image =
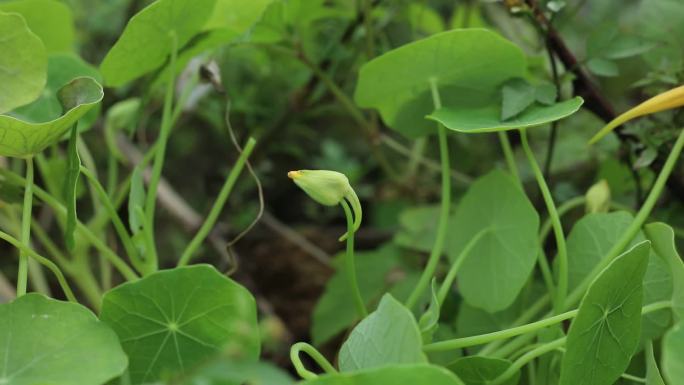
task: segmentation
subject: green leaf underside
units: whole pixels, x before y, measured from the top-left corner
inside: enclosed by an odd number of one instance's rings
[[[48,56],[47,78],[47,82],[44,90],[39,98],[31,103],[16,109],[10,113],[14,117],[32,123],[39,123],[57,119],[63,114],[63,108],[57,96],[58,91],[72,80],[79,77],[89,77],[95,79],[99,84],[101,81],[101,76],[96,68],[87,63],[77,56],[69,53],[59,53]],[[88,113],[89,117],[94,110]],[[93,121],[96,117],[91,118]]]
[[[585,216],[575,224],[567,239],[569,283],[569,288],[573,289],[589,274],[594,267],[608,252],[630,225],[634,217],[629,213],[621,211],[609,213],[596,213]],[[673,292],[673,280],[667,260],[667,256],[661,253],[661,249],[654,246],[651,250],[646,273],[643,282],[643,304],[647,304],[670,299]],[[668,308],[642,315],[642,341],[659,338],[671,324],[671,312]],[[635,238],[632,245],[647,239],[640,232]]]
[[[460,104],[447,104],[442,108],[435,111],[426,118],[440,123],[452,130],[464,133],[481,133],[503,131],[539,126],[564,118],[578,111],[583,102],[583,98],[577,97],[548,106],[539,104],[532,104],[522,112],[508,120],[502,122],[500,108],[498,102],[490,96],[478,99],[476,98]]]
[[[71,11],[67,5],[62,2],[54,0],[19,0],[15,1],[0,2],[0,11],[9,13],[14,12],[21,14],[24,18],[31,31],[37,35],[43,43],[48,53],[61,52],[69,52],[74,49],[75,33],[73,17]]]
[[[662,341],[662,372],[669,384],[678,384],[684,377],[684,360],[682,360],[684,352],[684,321],[681,321],[667,332]]]
[[[159,380],[162,376],[183,373],[204,360],[226,350],[247,361],[257,362],[260,348],[256,317],[256,308],[254,299],[246,289],[221,274],[209,265],[197,265],[154,273],[138,281],[124,284],[105,293],[100,318],[112,327],[118,335],[130,360],[129,369],[132,385]]]
[[[485,385],[489,384],[510,367],[512,363],[508,360],[478,356],[472,356],[459,359],[452,364],[448,366],[466,385]],[[505,381],[500,385],[517,385],[521,373],[517,372]]]
[[[182,48],[193,36],[200,32],[212,13],[216,0],[158,0],[145,8],[131,18],[119,39],[105,57],[100,68],[107,86],[120,86],[160,67],[166,60],[172,49],[172,34],[176,36],[178,49]]]
[[[625,371],[639,343],[641,323],[642,293],[642,283],[648,264],[650,243],[645,240],[617,258],[596,278],[588,290],[580,305],[578,314],[572,323],[568,333],[566,348],[562,363],[560,385],[611,385]]]
[[[438,86],[443,106],[453,106],[472,98],[493,100],[499,91],[497,87],[507,79],[525,76],[525,58],[523,52],[515,45],[493,32],[482,29],[463,29],[440,33],[419,41],[405,45],[382,55],[365,64],[360,71],[354,99],[361,107],[378,109],[386,125],[410,137],[418,137],[434,132],[434,124],[425,120],[424,116],[435,111],[430,91],[430,83],[433,79]]]
[[[538,252],[537,235],[539,224],[539,216],[525,194],[511,176],[500,170],[495,170],[474,182],[462,199],[455,214],[453,226],[450,230],[452,241],[447,252],[452,262],[471,239],[482,231],[486,232],[465,258],[457,275],[460,292],[468,303],[489,312],[499,311],[511,305],[526,282],[534,267]]]
[[[0,12],[0,53],[0,85],[0,114],[31,102],[39,96],[46,82],[47,56],[44,44],[27,26],[23,17],[15,13],[6,13]]]
[[[74,106],[58,119],[43,123],[29,123],[10,116],[0,115],[0,156],[23,157],[34,155],[60,140],[70,127],[92,108],[98,104],[103,98],[103,89],[93,78],[84,77],[75,79],[63,87],[60,91],[71,99],[68,103]],[[68,101],[62,100],[63,104]]]
[[[341,372],[347,372],[378,367],[395,364],[404,364],[427,363],[427,359],[422,350],[422,337],[418,326],[411,312],[388,293],[382,299],[376,311],[372,313],[358,324],[342,346],[339,353],[339,367]]]
[[[318,378],[301,382],[300,385],[390,385],[463,385],[463,382],[457,378],[454,374],[441,367],[426,365],[394,365],[385,367],[349,373],[343,373],[320,376]]]
[[[7,304],[0,305],[0,356],[0,384],[23,385],[48,384],[55,385],[99,385],[121,374],[127,366],[127,360],[115,333],[105,324],[101,322],[87,309],[81,305],[63,302],[47,298],[39,294],[29,293]]]
[[[313,313],[311,334],[314,345],[321,345],[353,324],[358,317],[354,305],[353,299],[349,295],[349,284],[346,273],[345,265],[341,260],[345,257],[341,254],[336,260],[336,273],[326,284],[325,291],[318,301]],[[382,294],[396,282],[392,282],[390,275],[392,270],[399,265],[400,250],[391,245],[372,251],[356,252],[356,264],[357,278],[362,296],[366,304],[369,305],[379,300]]]

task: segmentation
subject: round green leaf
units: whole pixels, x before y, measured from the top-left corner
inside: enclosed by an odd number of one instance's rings
[[[376,311],[372,313],[357,325],[340,349],[339,358],[339,367],[342,372],[347,372],[395,364],[403,364],[426,363],[427,359],[422,350],[422,336],[416,320],[410,311],[387,293],[382,299]]]
[[[643,290],[642,283],[648,265],[650,244],[647,240],[638,244],[614,260],[592,283],[580,305],[578,314],[572,323],[568,333],[566,348],[562,363],[560,385],[611,385],[617,380],[627,367],[639,344]]]
[[[482,29],[462,29],[441,33],[413,43],[408,44],[386,53],[365,64],[361,69],[354,97],[359,106],[378,109],[383,120],[387,125],[410,137],[418,137],[435,131],[434,124],[423,118],[434,111],[430,88],[431,82],[435,82],[439,90],[443,107],[458,105],[463,101],[485,103],[498,98],[500,84],[511,78],[524,77],[526,64],[523,52],[515,45],[493,32]]]
[[[464,196],[455,213],[454,226],[450,229],[453,239],[447,252],[453,262],[470,240],[480,233],[485,232],[465,258],[458,272],[459,290],[469,304],[492,313],[506,308],[513,303],[518,294],[528,280],[536,261],[538,249],[537,233],[539,225],[539,216],[525,194],[515,180],[503,171],[495,170],[474,182]]]
[[[81,77],[90,77],[101,83],[101,76],[96,68],[87,63],[75,54],[65,53],[52,54],[48,57],[47,78],[47,83],[41,95],[38,99],[27,105],[18,108],[12,111],[11,115],[17,118],[31,122],[43,122],[59,118],[62,114],[63,108],[57,97],[57,92],[74,78]],[[90,120],[97,119],[94,115]]]
[[[578,111],[583,102],[582,97],[577,97],[558,103],[547,106],[537,103],[531,105],[522,112],[507,120],[501,120],[501,108],[498,100],[494,97],[488,100],[484,99],[469,99],[464,95],[453,104],[444,107],[427,116],[427,118],[438,122],[452,130],[465,133],[481,133],[511,130],[542,125],[564,118]]]
[[[349,373],[343,373],[320,376],[318,378],[301,382],[300,385],[413,385],[463,385],[462,381],[452,373],[441,367],[429,365],[394,365],[385,367]]]
[[[489,384],[496,379],[508,369],[512,364],[509,360],[480,356],[471,356],[461,358],[448,366],[466,385],[485,385]],[[515,372],[517,373],[499,384],[504,385],[515,385],[519,382],[520,372]]]
[[[43,42],[48,53],[59,52],[71,52],[74,48],[75,33],[73,17],[71,11],[67,5],[62,2],[54,0],[19,0],[15,1],[0,2],[0,11],[18,13],[22,15],[31,31],[37,35]]]
[[[0,12],[0,53],[0,85],[0,114],[30,102],[39,96],[46,83],[47,56],[44,44],[28,27],[23,17],[15,13],[6,13]]]
[[[61,88],[58,92],[58,98],[65,112],[61,117],[44,123],[30,123],[11,116],[0,115],[0,156],[21,157],[30,156],[39,152],[54,143],[60,140],[63,136],[76,122],[101,101],[104,95],[102,87],[93,78],[81,77],[73,80]]]
[[[173,48],[173,34],[177,41],[177,49],[181,49],[190,39],[200,32],[207,21],[212,14],[216,0],[157,0],[131,18],[119,39],[105,57],[100,68],[107,86],[119,86],[157,69],[166,61]]]
[[[0,384],[23,385],[48,384],[53,385],[100,385],[122,373],[126,369],[127,360],[115,333],[105,324],[99,321],[94,314],[81,305],[54,300],[32,293],[23,296],[7,304],[0,305]]]
[[[678,384],[681,379],[684,378],[684,360],[681,359],[684,355],[684,322],[681,321],[665,334],[662,344],[662,371],[669,384]]]
[[[165,375],[184,373],[200,363],[222,351],[226,350],[246,361],[257,361],[260,349],[255,300],[246,289],[218,272],[211,265],[197,265],[156,272],[136,282],[126,283],[105,293],[100,318],[112,327],[119,336],[130,361],[129,369],[132,385],[159,380]]]

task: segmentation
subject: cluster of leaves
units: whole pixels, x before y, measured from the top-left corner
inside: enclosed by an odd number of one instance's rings
[[[647,69],[633,85],[658,92],[681,81],[684,43],[669,30],[683,26],[684,7],[675,0],[643,0],[648,33],[621,34],[617,23],[595,29],[577,68],[547,71],[538,58],[525,54],[525,39],[550,30],[521,27],[521,41],[511,41],[492,29],[489,20],[514,14],[549,17],[564,30],[573,27],[567,20],[582,11],[558,1],[499,4],[460,3],[452,12],[420,2],[293,0],[155,0],[132,17],[96,69],[75,53],[76,36],[71,8],[55,0],[0,0],[0,154],[12,164],[0,170],[3,199],[0,237],[18,249],[17,299],[0,306],[0,384],[291,384],[292,377],[261,358],[268,336],[258,322],[256,299],[246,288],[208,264],[188,265],[212,230],[256,143],[247,139],[211,208],[190,242],[176,255],[164,256],[155,228],[155,212],[168,141],[183,112],[208,94],[210,99],[198,114],[218,127],[223,126],[223,79],[241,95],[233,103],[248,125],[277,127],[250,132],[264,142],[284,123],[281,114],[294,107],[316,116],[328,113],[324,95],[327,90],[368,142],[378,168],[394,173],[377,142],[396,143],[390,132],[415,144],[409,155],[409,178],[416,178],[416,164],[433,164],[426,143],[436,137],[441,205],[406,206],[392,239],[374,250],[354,254],[354,235],[361,222],[361,203],[346,177],[335,173],[333,182],[292,178],[319,203],[342,204],[348,217],[347,251],[333,262],[336,271],[312,313],[312,344],[321,348],[347,331],[333,365],[309,343],[293,344],[290,358],[302,384],[363,385],[587,384],[679,384],[684,375],[684,264],[676,249],[674,228],[652,219],[664,216],[654,208],[684,146],[682,129],[651,142],[632,142],[628,157],[641,159],[634,171],[655,180],[648,196],[635,211],[618,202],[632,194],[624,189],[624,168],[612,157],[615,144],[605,146],[597,176],[610,179],[571,199],[563,199],[562,190],[550,188],[528,139],[546,126],[575,121],[577,126],[596,121],[585,115],[572,72],[584,66],[597,77],[618,77],[625,62],[646,57]],[[469,182],[452,210],[453,147],[465,152],[473,142],[493,132],[498,138],[506,163]],[[148,106],[163,98],[157,138],[136,161],[126,158],[117,142],[141,134]],[[366,172],[360,162],[350,162],[335,142],[323,142],[323,156],[312,161],[347,171],[353,184]],[[302,107],[246,84],[265,74],[290,91],[304,85],[307,98]],[[81,136],[91,130],[102,133],[108,180],[102,187],[91,151]],[[50,293],[39,264],[53,271],[68,302],[27,291],[27,280],[36,291]],[[33,216],[34,198],[55,218],[61,243]],[[336,81],[345,66],[360,69],[348,81],[354,88],[353,98]],[[566,214],[579,207],[588,208],[565,237]],[[659,121],[652,117],[628,128],[636,132],[652,131]],[[547,215],[541,215],[530,193],[537,184]],[[300,355],[306,353],[325,373],[318,374],[306,368]],[[93,203],[92,214],[77,204],[88,192]],[[648,170],[661,152],[668,158],[654,171]],[[101,115],[106,86],[114,97]],[[34,160],[44,186],[34,184]],[[670,112],[667,130],[676,127],[676,113]],[[666,108],[684,104],[676,93]],[[49,256],[34,252],[32,237]],[[514,28],[530,21],[512,18]],[[325,88],[305,88],[315,80]],[[333,40],[348,43],[335,50]],[[118,175],[122,166],[130,169],[126,176]],[[653,27],[653,19],[666,14],[663,20]],[[391,36],[405,36],[394,44]]]

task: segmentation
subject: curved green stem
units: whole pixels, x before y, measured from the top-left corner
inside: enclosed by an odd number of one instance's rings
[[[21,233],[21,242],[26,248],[30,247],[30,232],[31,228],[33,196],[34,180],[34,172],[33,157],[26,158],[26,183],[24,189],[24,195],[22,212]],[[28,257],[24,251],[20,249],[19,263],[17,279],[17,288],[16,293],[18,298],[26,293],[28,277]]]
[[[419,281],[407,300],[406,305],[409,309],[415,306],[417,302],[425,291],[434,275],[436,269],[441,255],[443,251],[446,238],[451,200],[451,186],[448,143],[446,129],[442,124],[438,124],[437,127],[440,150],[441,168],[441,200],[440,213],[435,242],[431,251],[427,264],[420,277]],[[430,83],[435,110],[441,108],[441,99],[437,88],[436,81],[432,80]]]
[[[451,288],[456,277],[459,269],[465,259],[482,237],[490,231],[490,228],[485,228],[474,235],[457,257],[452,264],[439,290],[438,295],[439,305],[443,304],[450,289]]]
[[[316,379],[318,375],[308,370],[303,364],[299,356],[301,351],[307,353],[326,373],[331,374],[338,373],[326,358],[312,346],[304,342],[300,342],[292,345],[290,352],[290,358],[296,370],[300,377],[306,380]]]
[[[505,131],[498,131],[497,133],[505,158],[508,167],[511,173],[518,183],[522,185],[522,182],[520,178],[511,144],[507,134]]]
[[[256,140],[250,137],[247,142],[242,152],[232,168],[207,217],[195,235],[182,254],[177,265],[184,266],[188,264],[196,251],[212,230],[247,160],[256,145]]]
[[[345,200],[341,200],[341,205],[344,210],[347,222],[348,234],[346,242],[345,269],[357,312],[360,318],[365,318],[368,313],[357,282],[355,262],[354,249],[354,240],[355,236],[354,229],[354,220],[350,206]]]
[[[173,31],[170,35],[172,47],[169,62],[169,76],[164,101],[160,131],[152,171],[149,182],[145,205],[145,219],[147,227],[150,229],[150,234],[154,235],[154,220],[158,185],[160,181],[164,162],[167,143],[169,138],[172,126],[173,97],[175,86],[175,66],[178,42],[176,34]],[[152,249],[147,251],[146,259],[147,271],[155,271],[158,267],[158,260],[155,241],[152,239]]]
[[[424,346],[423,350],[428,352],[435,351],[442,351],[453,350],[465,347],[483,344],[496,340],[509,338],[523,334],[529,333],[561,322],[576,316],[579,310],[573,310],[561,314],[538,321],[517,327],[480,335],[449,340],[429,344]]]
[[[510,366],[498,377],[490,384],[497,385],[503,383],[528,363],[538,357],[561,347],[565,344],[567,337],[563,337],[545,344],[526,353],[517,360]]]
[[[21,254],[28,256],[34,259],[45,266],[54,273],[58,281],[68,300],[72,302],[77,302],[77,301],[71,289],[58,266],[48,259],[40,255],[31,249],[31,248],[10,235],[0,230],[0,239],[4,240],[20,250]]]
[[[568,289],[568,273],[567,250],[565,239],[561,222],[552,195],[544,178],[543,174],[529,145],[527,134],[525,129],[521,129],[520,134],[523,149],[527,157],[540,189],[546,205],[553,228],[556,240],[558,264],[558,281],[555,292],[554,307],[554,313],[557,314],[561,313],[564,307]]]
[[[661,194],[666,183],[675,166],[684,146],[684,129],[682,129],[647,198],[630,225],[620,238],[594,268],[576,288],[569,295],[565,304],[566,308],[572,306],[580,300],[594,278],[613,260],[621,254],[634,238],[650,215]]]
[[[121,219],[118,214],[117,211],[104,188],[98,181],[96,176],[92,174],[90,170],[82,166],[81,165],[80,171],[89,181],[92,187],[95,191],[108,214],[117,233],[131,262],[140,273],[144,273],[144,262],[139,256],[138,252],[135,247],[134,243]]]

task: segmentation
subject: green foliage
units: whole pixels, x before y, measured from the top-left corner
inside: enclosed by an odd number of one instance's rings
[[[148,73],[160,67],[165,61],[172,50],[181,48],[194,36],[201,31],[211,15],[216,0],[182,1],[160,0],[153,3],[137,14],[130,20],[120,38],[107,54],[100,66],[103,75],[107,86],[120,86]]]
[[[448,252],[452,262],[469,241],[479,233],[485,233],[466,257],[458,273],[458,282],[460,291],[468,303],[491,313],[504,309],[513,303],[519,292],[528,280],[537,257],[538,248],[537,239],[537,230],[539,226],[538,214],[524,193],[512,178],[502,171],[493,171],[474,183],[463,197],[455,214],[452,247]]]
[[[58,385],[70,385],[76,383],[86,385],[99,385],[121,374],[126,369],[127,359],[115,334],[107,325],[100,321],[89,310],[78,304],[62,302],[31,293],[17,299],[10,303],[0,305],[0,347],[0,360],[2,367],[0,382],[15,385],[30,385],[40,383],[48,383]]]
[[[54,0],[14,0],[0,3],[0,12],[17,13],[23,16],[30,30],[38,36],[45,46],[48,54],[60,52],[72,52],[75,44],[75,34],[74,23],[72,13],[68,6],[62,2]]]
[[[449,369],[453,371],[466,385],[485,385],[496,379],[507,369],[511,366],[511,362],[507,360],[487,357],[472,356],[459,359],[449,366]],[[504,385],[516,385],[519,380],[519,372],[515,372],[517,374],[502,383]]]
[[[612,384],[628,366],[630,360],[638,345],[641,320],[641,312],[643,292],[642,282],[648,263],[650,242],[641,242],[612,262],[594,281],[580,304],[579,313],[572,323],[567,338],[567,350],[563,357],[560,384],[595,385]]]
[[[0,73],[0,81],[3,85],[0,91],[0,113],[4,113],[17,107],[28,103],[37,98],[45,85],[46,79],[47,58],[45,46],[41,40],[28,28],[24,19],[21,15],[14,13],[8,13],[0,12],[0,35],[5,36],[0,42],[0,51],[4,52],[0,60],[0,68],[4,69]]]
[[[224,276],[208,265],[197,265],[154,273],[138,281],[125,284],[113,289],[104,295],[100,318],[118,334],[124,350],[129,357],[129,371],[132,384],[140,384],[161,379],[165,376],[188,371],[214,354],[227,349],[233,356],[256,362],[259,355],[259,340],[254,299],[246,289]]]
[[[339,365],[341,371],[348,372],[397,364],[409,364],[426,363],[427,359],[422,351],[422,339],[419,327],[410,311],[387,293],[381,300],[376,311],[360,322],[352,331],[340,350]]]
[[[57,96],[65,112],[61,117],[44,123],[30,123],[10,116],[0,115],[0,131],[5,133],[0,138],[0,156],[24,157],[33,155],[58,142],[67,131],[82,117],[91,109],[95,107],[103,98],[103,89],[93,78],[82,77],[77,78],[60,88]]]
[[[435,82],[439,89],[443,106],[456,106],[465,103],[469,106],[492,99],[501,83],[511,78],[523,76],[525,71],[525,57],[514,44],[487,30],[465,29],[441,33],[386,53],[361,67],[354,99],[360,106],[379,110],[383,120],[390,127],[409,137],[423,136],[433,131],[435,127],[423,118],[434,111],[429,82]]]
[[[436,366],[422,365],[395,365],[382,368],[373,369],[356,372],[322,376],[318,378],[301,382],[302,385],[367,385],[384,384],[407,385],[429,385],[433,384],[448,385],[463,385],[463,382],[454,375],[445,369]]]

